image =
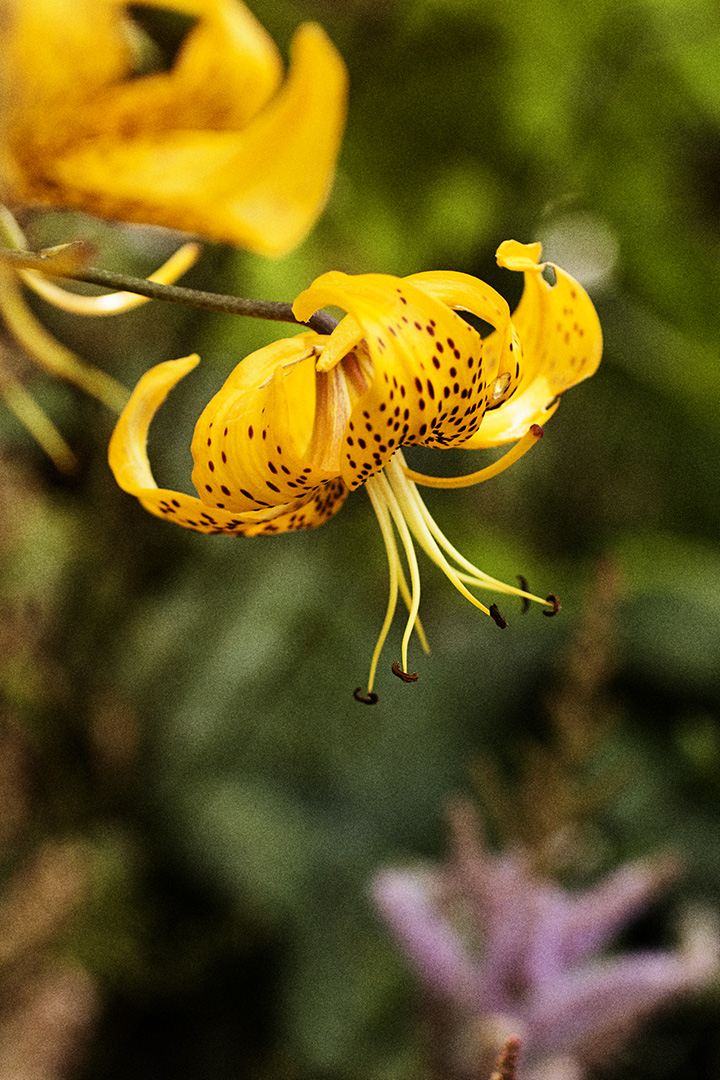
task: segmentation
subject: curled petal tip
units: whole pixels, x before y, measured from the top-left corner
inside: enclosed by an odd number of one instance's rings
[[[120,487],[131,494],[137,494],[144,489],[156,487],[147,455],[147,439],[150,423],[172,388],[199,363],[200,357],[195,353],[184,358],[159,364],[149,370],[139,381],[119,419],[110,441],[108,456],[110,467]]]
[[[542,246],[539,242],[524,244],[514,240],[506,240],[497,248],[496,259],[499,266],[512,270],[538,270],[542,250]]]

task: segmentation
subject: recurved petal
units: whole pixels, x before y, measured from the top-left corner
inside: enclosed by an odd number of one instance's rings
[[[198,18],[187,34],[172,69],[126,80],[109,87],[101,98],[87,101],[83,123],[88,130],[106,134],[116,131],[119,138],[176,130],[237,130],[243,128],[269,102],[282,80],[283,69],[281,57],[270,36],[240,0],[165,0],[164,7]]]
[[[515,241],[505,241],[497,251],[500,266],[523,271],[525,280],[522,298],[512,318],[522,348],[523,360],[523,376],[515,396],[498,410],[485,415],[481,428],[465,445],[469,449],[491,447],[519,439],[532,424],[543,424],[556,409],[559,397],[569,388],[594,374],[602,356],[602,332],[594,306],[582,286],[562,269],[550,263],[539,264],[540,244],[522,245]],[[552,267],[556,284],[550,285],[543,275],[545,267]],[[497,347],[491,334],[484,344],[488,352]]]
[[[333,271],[318,278],[295,302],[293,311],[303,321],[319,308],[329,304],[345,309],[360,329],[373,361],[372,384],[354,405],[347,427],[345,445],[339,457],[343,481],[353,489],[384,467],[400,445],[417,444],[441,446],[459,445],[477,429],[489,393],[482,365],[482,344],[477,332],[445,304],[409,281],[387,275],[372,274],[352,276]]]
[[[313,492],[338,475],[338,469],[331,473],[309,461],[306,451],[312,434],[315,409],[315,344],[325,339],[311,332],[275,342],[245,358],[206,407],[198,420],[192,442],[192,452],[195,465],[192,478],[203,502],[211,510],[218,508],[242,513],[310,498]]]
[[[483,341],[483,365],[486,381],[491,390],[488,403],[488,409],[498,408],[515,393],[521,378],[522,353],[511,323],[508,303],[495,289],[480,280],[464,273],[449,271],[434,271],[412,275],[404,280],[417,285],[425,292],[456,310],[463,310],[475,315],[495,328],[491,336],[494,348],[488,349],[487,341]]]
[[[120,140],[113,131],[68,147],[53,166],[54,191],[45,196],[47,200],[74,206],[108,217],[175,228],[270,255],[280,255],[300,243],[323,209],[331,185],[345,119],[346,99],[346,72],[341,58],[320,27],[307,23],[298,29],[292,44],[292,65],[286,82],[272,101],[241,130],[159,130]]]
[[[33,200],[84,207],[82,190],[62,186],[54,168],[70,149],[88,140],[117,139],[125,145],[144,134],[165,130],[241,128],[270,100],[282,78],[282,61],[271,38],[239,0],[160,0],[160,5],[198,18],[188,33],[173,70],[140,76],[136,72],[138,32],[130,24],[121,0],[6,0],[0,29],[0,48],[3,58],[4,147],[7,158],[3,179],[7,197],[17,202]],[[113,212],[109,201],[105,212]]]
[[[158,488],[151,470],[147,452],[147,441],[150,423],[169,392],[200,360],[196,354],[185,358],[160,364],[152,368],[141,378],[120,417],[110,440],[108,460],[118,485],[127,492],[137,497],[145,509],[159,517],[171,519],[184,526],[204,532],[217,531],[217,519],[203,518],[202,514],[205,509],[197,498],[171,490]],[[233,520],[232,515],[227,515],[226,526]]]
[[[319,24],[308,23],[299,27],[291,44],[291,65],[287,80],[273,101],[247,128],[236,160],[216,177],[209,194],[211,219],[215,219],[214,203],[226,204],[225,225],[227,236],[219,236],[267,255],[281,255],[302,241],[324,208],[331,188],[345,123],[347,103],[347,72],[342,58]]]
[[[183,358],[156,365],[143,375],[135,388],[114,429],[109,446],[108,458],[110,467],[119,486],[124,490],[136,496],[145,489],[158,488],[152,473],[147,452],[147,442],[150,424],[171,389],[187,374],[196,367],[200,358],[196,353]]]
[[[120,418],[110,441],[109,463],[119,487],[137,497],[145,509],[157,516],[198,532],[243,535],[258,535],[315,527],[334,514],[342,503],[347,493],[340,480],[331,481],[301,498],[279,506],[260,509],[253,512],[236,514],[217,507],[210,507],[194,496],[157,486],[148,460],[147,440],[150,423],[172,387],[198,363],[199,357],[193,355],[176,361],[169,361],[152,368],[141,378]]]

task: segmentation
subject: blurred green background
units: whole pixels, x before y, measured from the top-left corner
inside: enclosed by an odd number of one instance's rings
[[[91,400],[37,375],[31,386],[82,460],[78,476],[62,479],[8,413],[0,413],[2,516],[0,523],[0,676],[6,807],[19,807],[3,841],[1,868],[6,879],[43,837],[71,837],[88,861],[89,884],[57,949],[89,970],[102,999],[84,1072],[95,1078],[409,1079],[423,1076],[416,987],[368,904],[367,881],[380,866],[444,853],[443,804],[458,791],[479,799],[494,839],[540,845],[560,828],[572,830],[574,849],[557,873],[585,883],[627,858],[673,846],[687,857],[683,884],[626,941],[672,941],[676,915],[690,901],[720,906],[720,454],[720,10],[714,0],[537,0],[306,0],[254,0],[251,7],[285,52],[295,26],[308,17],[321,21],[347,60],[351,83],[349,122],[333,196],[316,230],[295,254],[277,261],[210,247],[185,283],[241,295],[288,301],[325,269],[399,273],[451,268],[475,274],[517,301],[517,276],[497,269],[493,253],[502,239],[543,240],[545,255],[579,277],[596,301],[607,343],[600,373],[568,394],[537,449],[502,477],[467,492],[429,492],[426,500],[445,533],[483,570],[505,581],[524,573],[536,592],[560,594],[564,612],[554,621],[502,607],[511,625],[502,635],[425,562],[422,613],[433,653],[413,649],[414,686],[392,679],[388,666],[399,654],[400,620],[383,655],[374,710],[354,702],[384,613],[387,568],[379,531],[363,491],[317,532],[252,540],[200,536],[162,524],[115,487],[105,461],[113,417]],[[131,386],[149,365],[197,350],[204,362],[171,396],[153,428],[150,453],[159,482],[189,488],[191,433],[201,408],[244,354],[290,329],[158,304],[101,323],[59,315],[37,302],[33,306],[60,339]],[[619,1077],[718,1076],[718,996],[711,993],[646,1029],[611,1067]],[[54,213],[23,220],[35,244],[92,239],[106,268],[146,275],[178,245],[175,236]],[[415,467],[462,472],[480,467],[477,455],[415,453]],[[615,777],[599,807],[562,799],[608,770]],[[574,702],[581,753],[571,754],[553,702]],[[527,761],[541,750],[559,765],[537,784],[527,785]],[[510,825],[490,777],[500,775],[517,813]]]

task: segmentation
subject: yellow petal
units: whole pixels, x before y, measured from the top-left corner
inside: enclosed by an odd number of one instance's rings
[[[483,341],[483,365],[487,384],[493,386],[487,409],[498,408],[515,393],[519,382],[522,359],[521,349],[510,320],[510,311],[506,300],[489,285],[469,275],[452,271],[437,272],[433,271],[413,275],[405,279],[416,284],[425,292],[456,310],[468,311],[496,328],[491,336],[494,344],[494,349],[488,348],[487,342]]]
[[[107,87],[125,74],[131,64],[131,49],[122,29],[121,12],[113,5],[91,0],[7,0],[3,7],[2,37],[3,77],[7,89],[4,95],[6,137],[21,157],[64,142],[71,134],[65,126],[73,116],[82,124],[82,110]]]
[[[268,254],[282,254],[302,240],[322,210],[330,187],[345,119],[346,75],[344,64],[324,32],[313,23],[299,27],[291,47],[292,64],[286,83],[277,90],[282,71],[275,45],[238,0],[181,0],[168,6],[201,16],[187,37],[172,70],[129,79],[133,62],[117,5],[110,0],[14,0],[6,43],[6,96],[11,103],[5,126],[5,159],[0,165],[0,181],[14,200],[74,207],[108,217],[180,229]]]
[[[243,513],[307,498],[321,485],[336,477],[338,470],[327,472],[308,460],[306,452],[311,437],[315,410],[315,363],[314,344],[323,339],[311,332],[273,343],[244,359],[204,410],[197,423],[192,443],[194,466],[192,478],[202,500],[208,506]]]
[[[109,463],[118,484],[124,490],[138,498],[145,509],[157,516],[198,532],[243,535],[273,534],[285,531],[316,527],[338,511],[347,493],[341,481],[335,477],[312,491],[299,491],[298,496],[278,505],[258,507],[251,512],[233,512],[208,500],[207,492],[204,499],[173,490],[158,487],[153,476],[147,453],[147,440],[150,423],[172,387],[198,363],[198,357],[194,355],[179,360],[166,362],[151,369],[141,378],[120,418],[110,441]]]
[[[15,126],[22,127],[32,143],[42,142],[59,150],[79,140],[114,132],[123,139],[165,128],[238,128],[244,126],[271,98],[282,78],[282,62],[272,39],[242,3],[233,0],[163,0],[162,6],[199,18],[187,35],[172,70],[133,78],[134,55],[123,4],[111,0],[9,0],[9,14],[3,37],[5,69],[11,74],[14,92],[10,100],[10,136]],[[72,127],[57,127],[61,119],[73,119]],[[33,145],[17,150],[32,153]],[[37,170],[49,163],[35,162]]]
[[[542,245],[538,242],[526,244],[513,240],[502,241],[496,252],[497,264],[507,269],[534,272],[540,261],[542,250]]]
[[[349,353],[362,341],[363,333],[362,329],[351,316],[346,316],[333,331],[331,336],[323,343],[322,352],[317,362],[317,372],[329,372]],[[299,298],[293,306],[294,315],[299,318],[297,312],[303,308],[313,313],[312,306],[313,300],[304,301]],[[306,293],[300,295],[305,298]]]
[[[522,245],[515,241],[506,241],[498,250],[498,261],[501,266],[524,272],[524,292],[512,320],[522,347],[522,380],[514,397],[495,412],[487,412],[479,431],[465,444],[468,449],[491,447],[521,438],[532,424],[543,424],[557,408],[559,396],[572,386],[594,374],[602,356],[602,334],[595,308],[582,286],[563,270],[553,264],[538,264],[540,244]],[[557,282],[552,286],[546,281],[542,272],[545,266],[552,267]],[[485,342],[487,352],[498,347],[495,335],[491,335]]]
[[[236,0],[207,0],[203,3],[175,0],[164,3],[167,8],[200,17],[185,37],[172,69],[122,81],[108,87],[100,100],[88,102],[83,122],[88,133],[103,136],[115,135],[120,140],[170,131],[235,130],[243,128],[266,106],[281,83],[283,70],[281,57],[272,39],[247,8]]]
[[[110,440],[108,460],[118,485],[124,490],[136,496],[145,490],[157,488],[147,454],[147,439],[151,421],[173,387],[199,363],[199,355],[193,354],[184,358],[156,365],[143,375],[121,415]]]
[[[494,391],[495,379],[488,386],[483,367],[482,344],[479,334],[447,305],[467,306],[506,332],[510,318],[504,300],[466,275],[423,275],[407,279],[372,274],[351,276],[333,271],[320,277],[295,302],[293,311],[303,321],[322,305],[336,305],[347,311],[363,336],[372,358],[373,382],[353,407],[339,464],[345,483],[353,489],[382,469],[401,445],[449,446],[462,444],[477,428]],[[323,362],[332,348],[333,334],[323,353]],[[441,299],[429,294],[433,289]]]

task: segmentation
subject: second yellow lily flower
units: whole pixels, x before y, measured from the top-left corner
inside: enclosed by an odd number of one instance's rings
[[[166,226],[271,255],[283,254],[302,241],[322,210],[331,185],[345,120],[347,78],[342,59],[319,25],[308,23],[300,26],[291,44],[291,68],[283,85],[281,58],[271,38],[239,0],[153,0],[153,4],[195,19],[170,69],[143,72],[138,41],[143,37],[121,0],[6,0],[0,34],[2,118],[0,166],[0,196],[13,205],[34,204],[75,208],[113,219]]]

